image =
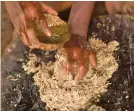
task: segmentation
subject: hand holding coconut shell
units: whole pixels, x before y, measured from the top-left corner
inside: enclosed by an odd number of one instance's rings
[[[14,26],[17,33],[20,33],[21,36],[20,36],[24,44],[27,46],[35,48],[39,48],[40,43],[35,33],[34,28],[35,21],[38,22],[38,26],[37,26],[39,30],[40,30],[45,34],[43,35],[51,36],[51,31],[48,26],[45,18],[43,12],[45,12],[49,13],[53,15],[57,15],[57,12],[53,10],[53,9],[46,5],[41,2],[5,2],[7,9],[8,12],[10,16],[12,22]]]
[[[83,78],[86,74],[88,70],[89,62],[91,62],[92,66],[96,66],[95,54],[94,53],[90,48],[91,47],[87,47],[87,43],[86,39],[88,26],[90,20],[92,9],[93,11],[94,2],[81,2],[75,2],[72,7],[70,17],[68,24],[69,24],[69,29],[67,23],[62,20],[57,16],[57,12],[43,3],[41,2],[5,2],[11,19],[14,26],[18,31],[20,33],[20,37],[24,44],[29,47],[32,48],[39,48],[45,50],[55,50],[64,45],[64,47],[68,56],[68,68],[66,68],[70,73],[74,70],[73,69],[74,60],[76,60],[78,64],[78,75],[77,79],[79,80]],[[43,12],[48,12],[44,14],[43,13]],[[80,22],[80,20],[81,16],[82,18]],[[70,35],[70,31],[71,33],[73,35]],[[80,15],[83,14],[85,15]]]

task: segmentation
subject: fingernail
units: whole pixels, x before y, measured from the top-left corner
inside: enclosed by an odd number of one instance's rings
[[[50,31],[48,30],[44,32],[46,33],[45,34],[50,37],[52,35]]]
[[[68,76],[68,80],[71,80],[69,81],[73,80],[73,76],[70,72],[69,74]]]
[[[97,64],[94,62],[93,65],[93,67],[96,67]]]
[[[76,76],[75,79],[76,83],[77,83],[81,80],[80,77]]]
[[[76,75],[75,80],[75,84],[78,85],[80,81]]]
[[[91,66],[94,68],[95,68],[97,64],[95,63],[97,62],[92,60],[91,62]]]

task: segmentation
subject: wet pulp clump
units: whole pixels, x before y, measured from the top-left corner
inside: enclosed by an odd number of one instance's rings
[[[99,101],[99,95],[107,91],[107,87],[109,83],[107,80],[112,77],[112,75],[118,68],[118,64],[113,55],[115,50],[116,51],[119,44],[117,41],[113,41],[106,44],[100,40],[99,39],[91,38],[88,43],[89,43],[92,49],[96,52],[97,62],[97,67],[95,68],[91,68],[90,64],[89,66],[89,70],[85,78],[77,84],[76,83],[74,79],[69,75],[64,73],[62,67],[67,61],[65,56],[60,56],[56,62],[51,62],[47,63],[41,62],[38,66],[34,64],[39,61],[39,58],[34,54],[29,54],[29,58],[27,62],[23,65],[24,70],[29,74],[34,74],[33,78],[34,78],[35,83],[39,88],[40,97],[43,102],[45,102],[50,109],[56,108],[57,110],[64,111],[76,111],[80,109],[85,109],[91,111],[104,111],[104,109],[93,104],[93,102],[95,102]]]

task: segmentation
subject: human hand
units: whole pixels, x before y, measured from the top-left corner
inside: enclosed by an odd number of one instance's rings
[[[15,37],[17,33],[21,35],[21,39],[25,45],[34,48],[39,48],[40,44],[39,40],[38,40],[34,31],[34,25],[35,19],[38,23],[36,24],[38,24],[37,28],[43,32],[48,36],[51,36],[51,32],[48,26],[47,27],[47,23],[43,14],[43,12],[46,12],[50,14],[57,15],[57,12],[53,10],[53,9],[46,5],[41,2],[5,2],[7,9],[8,12],[10,16],[12,22],[15,28],[15,33],[16,31]]]
[[[73,73],[74,69],[74,65],[75,61],[75,59],[78,65],[78,71],[77,71],[78,73],[76,79],[76,80],[80,80],[85,76],[88,71],[89,67],[89,64],[90,62],[93,67],[97,66],[96,65],[96,57],[94,52],[87,43],[86,37],[80,36],[81,35],[72,34],[72,35],[69,41],[65,43],[64,47],[67,54],[67,60],[68,64],[65,67],[66,71],[70,72],[68,73]]]

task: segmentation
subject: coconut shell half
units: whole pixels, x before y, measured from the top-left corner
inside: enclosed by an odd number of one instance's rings
[[[49,36],[47,36],[41,31],[37,28],[37,24],[35,24],[34,28],[35,28],[36,35],[39,41],[41,42],[40,49],[45,50],[55,50],[63,46],[66,41],[67,43],[68,39],[69,41],[70,35],[67,23],[59,18],[59,17],[54,15],[48,14],[44,14],[46,20],[49,28],[51,29],[52,33],[52,35],[48,37]],[[35,23],[38,23],[37,20]]]

